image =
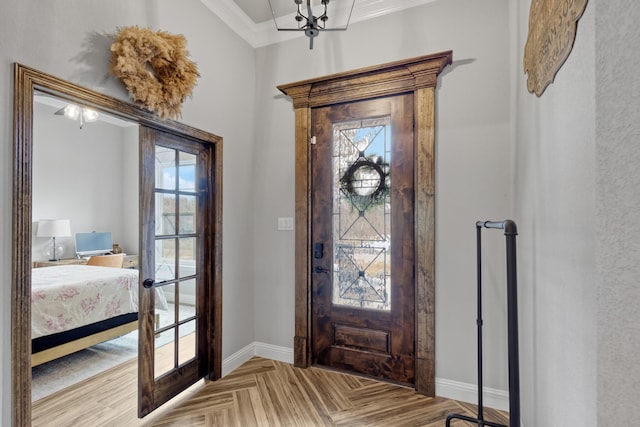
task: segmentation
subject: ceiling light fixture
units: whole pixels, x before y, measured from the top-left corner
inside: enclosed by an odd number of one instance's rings
[[[318,36],[321,31],[345,31],[349,23],[355,2],[355,0],[342,0],[337,2],[340,4],[345,4],[348,6],[341,9],[337,7],[332,9],[332,18],[330,22],[327,11],[330,0],[293,0],[297,7],[297,10],[295,14],[286,14],[279,10],[274,9],[273,4],[279,5],[282,4],[282,0],[268,0],[269,4],[276,27],[278,31],[303,31],[310,41],[309,48],[313,49],[313,39]],[[297,27],[288,27],[279,23],[286,19],[289,24],[292,15],[297,24]],[[322,10],[322,14],[316,16],[312,13],[314,8]],[[303,2],[307,4],[303,9]],[[337,1],[338,0],[334,0],[334,5]]]
[[[99,113],[95,110],[73,104],[69,104],[63,108],[62,108],[54,113],[56,115],[63,115],[68,118],[74,120],[80,120],[80,129],[82,129],[84,123],[97,121]]]

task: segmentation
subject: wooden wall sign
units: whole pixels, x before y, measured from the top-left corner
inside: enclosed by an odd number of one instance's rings
[[[529,19],[529,31],[524,54],[524,72],[528,73],[527,86],[529,92],[541,96],[548,85],[553,82],[555,75],[568,57],[572,49],[576,34],[577,22],[585,10],[587,0],[532,0]]]

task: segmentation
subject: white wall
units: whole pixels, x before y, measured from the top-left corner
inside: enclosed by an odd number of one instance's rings
[[[527,92],[522,62],[528,30],[530,0],[521,0],[514,4],[517,29],[513,71],[516,87],[514,91],[516,107],[513,163],[514,189],[513,199],[514,215],[519,224],[519,268],[522,414],[525,426],[594,426],[596,422],[596,307],[596,225],[595,122],[596,114],[595,93],[594,6],[590,3],[579,23],[576,40],[571,54],[541,98]]]
[[[254,242],[253,223],[253,177],[255,101],[255,51],[200,2],[193,0],[177,2],[170,0],[156,2],[161,6],[154,9],[152,25],[166,31],[184,34],[188,41],[188,49],[201,74],[192,99],[184,104],[182,121],[197,128],[211,132],[224,137],[223,148],[223,315],[222,356],[226,358],[254,341],[254,315],[252,310],[254,278],[252,259],[252,250]]]
[[[636,359],[640,349],[640,312],[636,309],[640,295],[640,217],[636,214],[640,208],[640,154],[637,143],[640,136],[640,86],[637,71],[640,65],[638,22],[640,15],[638,3],[631,0],[604,1],[590,0],[580,22],[572,53],[557,75],[554,82],[539,99],[525,91],[526,83],[520,67],[528,28],[529,0],[520,0],[514,10],[516,39],[514,66],[517,85],[514,102],[516,106],[514,168],[514,210],[521,223],[520,274],[522,328],[521,332],[522,404],[525,425],[636,426],[640,413],[637,398],[640,394],[640,365]]]
[[[70,219],[72,236],[59,238],[55,241],[64,247],[63,258],[75,257],[74,232],[112,231],[113,242],[119,244],[124,251],[133,254],[137,253],[138,205],[137,189],[138,185],[137,140],[125,141],[125,128],[102,121],[86,123],[81,130],[78,122],[53,113],[59,108],[35,103],[34,108],[33,143],[33,186],[32,215],[34,223],[33,261],[46,259],[43,245],[50,247],[50,238],[37,238],[37,220],[42,219]],[[130,187],[136,192],[133,198],[127,199]],[[127,227],[134,231],[133,236],[127,236]],[[133,126],[133,133],[137,134],[137,126]],[[131,186],[129,180],[131,176],[134,180]]]
[[[117,241],[124,253],[131,254],[139,254],[139,224],[138,220],[139,216],[139,126],[126,127],[123,131],[123,156],[122,163],[120,196],[124,207],[121,212],[122,222],[122,232]],[[133,218],[137,219],[132,221]]]
[[[255,84],[254,51],[197,0],[176,2],[167,0],[127,1],[72,0],[43,2],[32,0],[4,0],[0,17],[0,130],[2,138],[0,173],[0,254],[0,274],[3,283],[11,283],[12,165],[13,153],[12,142],[12,62],[18,62],[122,99],[129,99],[120,83],[107,75],[110,40],[108,36],[119,27],[136,24],[186,35],[192,59],[197,62],[201,75],[192,99],[188,99],[184,107],[182,120],[188,124],[224,137],[224,202],[223,237],[224,253],[223,276],[223,358],[253,342],[253,269],[251,248],[253,243],[252,174],[252,160]],[[0,328],[2,332],[0,366],[1,425],[9,426],[11,413],[10,326],[11,286],[3,286],[1,295]]]
[[[634,0],[596,0],[589,6],[595,10],[596,94],[596,155],[595,170],[596,206],[597,304],[595,313],[589,313],[597,318],[597,421],[599,426],[626,426],[637,425],[640,418],[640,364],[637,359],[640,352],[640,311],[637,306],[640,299],[640,151],[640,79],[637,74],[640,67],[640,35],[637,24],[640,20],[640,5]]]
[[[508,0],[447,0],[409,9],[393,15],[351,25],[346,33],[321,33],[310,52],[306,37],[257,49],[257,96],[255,186],[255,331],[256,341],[292,348],[294,331],[294,234],[289,231],[276,231],[278,216],[294,216],[294,114],[291,102],[276,89],[277,85],[401,59],[453,49],[454,64],[443,73],[437,93],[436,186],[436,376],[467,383],[476,383],[475,354],[475,220],[503,220],[509,216],[509,54]],[[504,267],[504,235],[497,233],[487,238],[486,273],[487,279],[486,328],[486,386],[503,390],[507,388],[506,355],[506,315]]]

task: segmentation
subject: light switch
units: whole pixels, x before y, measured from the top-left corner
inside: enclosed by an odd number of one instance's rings
[[[279,217],[278,220],[278,230],[293,230],[293,218],[291,217]]]

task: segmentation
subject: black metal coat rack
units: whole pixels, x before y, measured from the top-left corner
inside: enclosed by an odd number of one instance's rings
[[[481,258],[481,228],[498,229],[503,229],[506,237],[507,300],[508,318],[508,353],[509,375],[509,427],[520,427],[520,409],[519,368],[517,293],[516,246],[517,225],[512,219],[499,222],[489,221],[476,221],[477,244],[477,348],[478,386],[478,415],[476,419],[464,415],[454,414],[448,415],[446,421],[446,427],[450,427],[451,419],[458,419],[475,423],[480,427],[508,427],[504,425],[484,420],[483,407],[483,371],[482,348],[482,291]]]

